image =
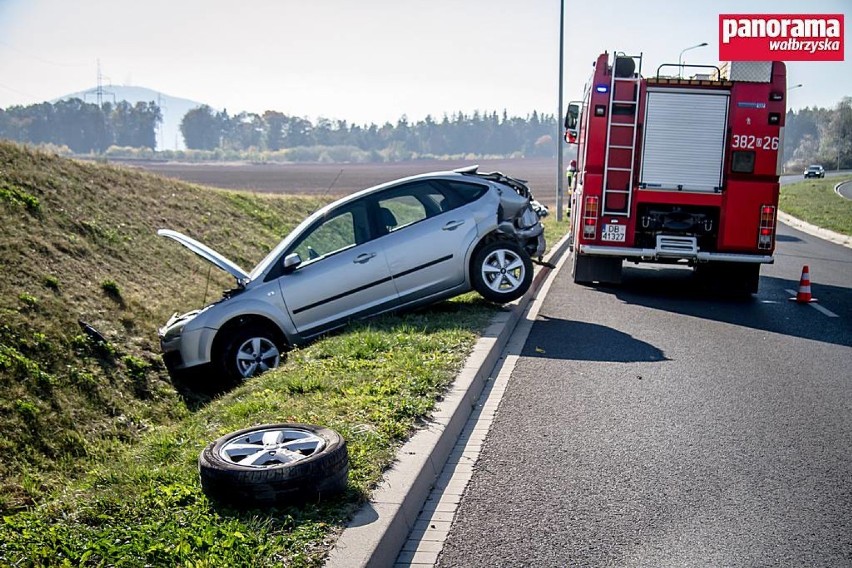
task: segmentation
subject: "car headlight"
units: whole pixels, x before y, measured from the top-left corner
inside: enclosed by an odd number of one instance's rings
[[[181,321],[167,328],[163,331],[161,333],[162,340],[168,342],[173,340],[177,338],[181,335],[184,328],[187,322],[185,321]]]
[[[186,325],[196,317],[202,310],[194,310],[184,314],[179,314],[175,313],[161,329],[160,327],[158,334],[162,341],[168,342],[180,337]]]

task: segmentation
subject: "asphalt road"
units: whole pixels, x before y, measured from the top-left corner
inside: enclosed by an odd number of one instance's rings
[[[519,566],[810,566],[852,566],[852,256],[852,250],[780,226],[775,265],[764,267],[759,295],[747,300],[726,297],[723,290],[700,289],[689,270],[654,266],[628,267],[621,287],[587,287],[573,284],[567,266],[555,279],[518,362],[439,559],[438,566],[468,567]],[[805,264],[809,264],[813,292],[822,310],[788,301]]]

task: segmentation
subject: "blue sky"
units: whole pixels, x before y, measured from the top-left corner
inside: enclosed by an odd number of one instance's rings
[[[558,0],[253,0],[246,2],[211,0],[112,0],[0,0],[0,107],[39,102],[95,86],[98,59],[107,82],[148,87],[170,95],[201,101],[230,112],[276,110],[313,119],[320,116],[358,123],[395,121],[405,113],[411,121],[457,111],[496,110],[524,116],[532,111],[556,113],[558,102]],[[716,0],[712,2],[645,0],[566,0],[565,100],[579,97],[597,54],[605,50],[645,53],[645,72],[663,63],[676,62],[681,49],[705,41],[711,45],[685,53],[688,63],[718,63],[718,13],[844,13],[848,21],[852,0]],[[788,85],[804,84],[789,93],[789,107],[832,106],[844,96],[852,96],[852,58],[847,21],[846,62],[789,63]]]

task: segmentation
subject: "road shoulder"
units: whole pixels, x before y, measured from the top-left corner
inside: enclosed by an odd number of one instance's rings
[[[376,567],[393,565],[431,490],[438,478],[490,375],[522,315],[545,281],[552,268],[540,267],[536,272],[532,285],[523,297],[496,315],[475,345],[455,381],[433,412],[428,426],[416,432],[397,452],[397,459],[385,474],[382,481],[372,495],[370,501],[360,508],[340,535],[325,564],[326,568]],[[545,264],[555,265],[568,248],[567,234],[555,246],[545,260]]]
[[[778,218],[781,222],[793,228],[830,242],[844,246],[848,248],[852,248],[852,237],[831,231],[808,223],[783,212],[779,210]]]

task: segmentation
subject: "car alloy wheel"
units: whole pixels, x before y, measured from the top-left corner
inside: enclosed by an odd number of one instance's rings
[[[229,433],[209,444],[200,454],[198,464],[202,489],[208,497],[216,501],[239,508],[288,505],[320,500],[344,490],[347,486],[349,463],[346,441],[336,431],[317,425],[290,423],[257,426]]]
[[[227,440],[219,449],[218,454],[224,461],[249,467],[263,468],[285,464],[292,464],[307,458],[322,450],[325,446],[325,440],[309,431],[284,426],[253,430],[244,435]]]
[[[509,249],[499,248],[488,255],[481,267],[483,280],[488,287],[495,292],[504,294],[512,292],[518,288],[524,280],[525,266],[519,255]]]
[[[529,288],[532,282],[532,262],[528,254],[515,241],[499,240],[483,245],[475,254],[472,265],[471,278],[473,288],[487,300],[499,303],[510,302],[522,296]]]
[[[276,345],[269,339],[260,335],[259,337],[252,337],[243,342],[238,348],[236,352],[236,364],[240,375],[244,378],[249,378],[266,371],[278,367],[280,360],[280,352]]]
[[[256,323],[245,323],[235,328],[225,329],[220,331],[221,338],[214,348],[216,352],[217,370],[226,382],[238,383],[277,367],[282,363],[286,355],[282,351],[285,345],[281,336],[270,324]]]

